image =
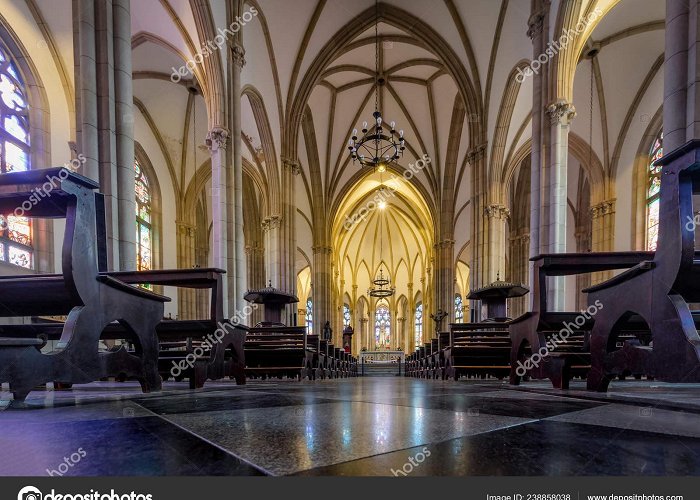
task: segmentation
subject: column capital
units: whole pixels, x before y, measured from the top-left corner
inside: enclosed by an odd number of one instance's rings
[[[316,246],[312,246],[312,252],[313,254],[324,253],[330,255],[331,255],[332,251],[332,247],[324,245],[314,245]]]
[[[232,54],[233,58],[233,62],[240,68],[244,66],[246,62],[244,57],[246,52],[243,46],[237,43],[233,43],[231,49]]]
[[[482,159],[485,155],[487,147],[487,142],[481,144],[470,149],[467,153],[467,159],[468,163],[473,164],[478,161]]]
[[[569,125],[576,115],[575,105],[563,99],[559,99],[546,107],[546,112],[550,119],[552,125]]]
[[[224,127],[214,127],[207,133],[206,143],[211,153],[217,152],[220,148],[221,149],[225,150],[227,146],[229,135],[229,130]]]
[[[264,233],[274,229],[278,229],[281,225],[282,217],[279,215],[272,215],[264,218],[261,224]]]
[[[451,239],[444,239],[444,240],[437,242],[434,244],[434,248],[439,249],[449,248],[452,244],[453,246],[455,242],[455,240]]]
[[[188,223],[181,221],[176,221],[176,227],[177,233],[190,237],[195,237],[195,227]]]
[[[596,219],[615,212],[615,205],[616,199],[612,199],[603,201],[589,208],[592,219]]]
[[[282,162],[283,170],[290,170],[293,176],[299,175],[300,171],[300,167],[298,162],[288,157],[281,157]]]
[[[508,220],[510,217],[510,210],[502,204],[492,204],[484,208],[484,213],[489,219],[494,218]]]
[[[528,20],[528,26],[527,35],[530,39],[534,39],[538,34],[542,32],[543,28],[544,14],[543,12],[539,12],[532,14]]]

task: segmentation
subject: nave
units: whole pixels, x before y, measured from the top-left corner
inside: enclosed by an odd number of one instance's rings
[[[572,390],[560,392],[538,383],[525,383],[518,389],[498,381],[447,382],[397,377],[367,377],[300,384],[289,380],[251,381],[244,387],[229,382],[213,382],[200,392],[189,391],[184,383],[167,383],[161,394],[139,395],[129,384],[99,383],[66,392],[33,392],[26,402],[33,410],[0,413],[4,444],[14,452],[0,455],[0,472],[3,476],[18,475],[89,476],[232,475],[472,476],[700,475],[700,387],[696,384],[668,384],[639,381],[613,382],[607,396],[585,391],[585,383],[572,382]],[[83,458],[59,468],[65,461],[66,450],[81,450]]]

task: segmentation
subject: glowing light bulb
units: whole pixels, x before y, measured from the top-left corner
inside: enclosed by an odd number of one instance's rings
[[[377,166],[377,171],[381,173],[385,172],[386,170],[386,165],[383,163],[379,163]]]
[[[387,205],[386,201],[382,200],[380,201],[379,201],[377,206],[378,206],[379,209],[383,210],[385,209]]]

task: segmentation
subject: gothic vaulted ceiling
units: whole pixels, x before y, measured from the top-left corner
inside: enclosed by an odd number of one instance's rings
[[[469,262],[471,174],[468,151],[481,147],[486,153],[489,182],[507,184],[529,141],[532,94],[531,79],[515,82],[516,69],[532,59],[532,43],[526,34],[531,2],[523,0],[388,0],[380,2],[380,71],[385,80],[378,103],[386,119],[395,120],[404,131],[409,148],[394,170],[399,173],[424,154],[433,161],[414,176],[410,190],[390,201],[391,209],[368,217],[363,228],[355,228],[350,234],[314,235],[314,210],[338,221],[367,202],[369,177],[347,159],[346,143],[351,130],[370,117],[374,107],[374,2],[370,0],[256,0],[243,3],[240,12],[257,12],[241,31],[246,63],[242,71],[241,113],[245,163],[248,173],[258,180],[247,185],[275,189],[284,156],[298,160],[302,174],[296,177],[298,269],[308,265],[315,239],[333,237],[349,283],[362,264],[372,273],[379,259],[371,245],[357,245],[361,235],[376,234],[376,221],[385,220],[394,267],[405,261],[415,283],[429,264],[435,231],[419,231],[410,209],[421,211],[432,224],[452,227],[456,258]],[[169,76],[206,42],[202,19],[210,19],[216,29],[226,29],[226,11],[236,0],[132,0],[132,38],[136,137],[159,175],[165,210],[184,211],[197,199],[207,196],[205,133],[220,119],[211,106],[216,81],[226,82],[227,51],[215,52],[218,64],[198,67],[194,75],[174,84]],[[631,180],[630,166],[641,136],[661,104],[664,2],[653,0],[601,0],[596,3],[606,13],[591,35],[600,52],[594,64],[582,57],[574,77],[573,98],[578,114],[572,125],[572,132],[587,144],[590,125],[590,72],[593,67],[593,148],[605,174]],[[1,14],[23,42],[28,53],[45,74],[44,83],[58,110],[52,117],[52,128],[69,130],[74,83],[70,0],[4,0]],[[276,193],[256,194],[264,218]],[[551,5],[551,26],[558,21],[560,1]],[[505,186],[502,193],[490,194],[496,202],[508,203]],[[57,142],[54,150],[69,152],[65,145]],[[189,92],[194,81],[200,93]]]

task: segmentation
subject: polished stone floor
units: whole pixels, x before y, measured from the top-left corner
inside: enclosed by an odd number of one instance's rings
[[[309,382],[279,381],[249,381],[247,386],[210,382],[204,391],[189,391],[184,384],[167,383],[162,394],[141,395],[134,384],[104,383],[91,384],[63,392],[37,391],[30,394],[27,408],[8,408],[0,412],[0,475],[234,475],[517,475],[700,475],[700,385],[674,385],[640,381],[615,382],[607,395],[589,394],[579,382],[568,391],[554,391],[546,382],[532,382],[515,389],[499,381],[434,381],[391,376]]]

